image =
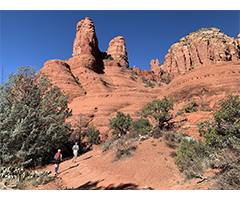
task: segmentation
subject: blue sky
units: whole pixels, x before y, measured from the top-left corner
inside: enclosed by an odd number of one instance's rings
[[[216,27],[229,36],[236,38],[240,31],[240,15],[238,10],[146,10],[52,10],[0,10],[0,67],[3,67],[5,76],[11,72],[15,72],[18,67],[26,65],[37,67],[38,70],[42,68],[44,63],[48,60],[53,59],[66,59],[71,57],[73,43],[76,32],[76,24],[85,17],[90,17],[93,21],[99,44],[100,51],[105,52],[111,39],[117,36],[124,36],[128,55],[129,63],[131,68],[135,65],[141,69],[150,69],[150,60],[158,58],[160,63],[164,62],[164,58],[172,44],[189,33],[201,28]]]

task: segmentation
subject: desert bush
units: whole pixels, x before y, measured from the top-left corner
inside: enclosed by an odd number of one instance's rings
[[[203,102],[199,105],[201,105],[200,110],[203,111],[211,111],[211,110],[208,104],[207,103],[203,103]]]
[[[52,172],[47,170],[43,172],[36,172],[38,171],[30,172],[25,170],[25,169],[18,167],[1,167],[0,170],[0,180],[3,184],[4,182],[5,187],[9,188],[24,189],[28,189],[28,188],[33,186],[35,187],[39,185],[43,185],[53,180],[53,178],[48,176]]]
[[[181,140],[185,137],[182,135],[177,133],[171,132],[166,132],[165,134],[164,132],[163,138],[164,140],[169,141],[175,142],[176,144],[180,144]]]
[[[178,169],[182,172],[185,172],[186,177],[189,179],[195,177],[195,178],[200,177],[202,177],[204,170],[209,167],[210,163],[210,159],[207,154],[205,150],[205,144],[201,140],[197,141],[192,139],[190,140],[184,139],[180,141],[180,146],[176,153],[178,155],[174,157],[174,161],[177,165]]]
[[[95,124],[91,124],[91,125],[87,127],[86,133],[86,137],[87,137],[89,142],[95,144],[99,144],[100,137],[99,136],[99,130],[97,130],[97,128],[93,125]]]
[[[144,136],[142,135],[146,135],[151,131],[152,127],[152,124],[148,121],[150,120],[143,118],[139,118],[141,119],[137,119],[131,123],[130,130],[131,128],[131,134],[136,137],[140,136],[138,135]]]
[[[123,157],[123,156],[130,157],[128,156],[133,156],[133,154],[131,152],[136,150],[137,148],[137,146],[133,144],[137,141],[136,140],[130,139],[126,136],[128,135],[123,135],[125,136],[121,136],[116,142],[116,148],[115,157],[114,161],[116,161]]]
[[[101,144],[103,151],[102,149],[102,153],[105,153],[113,147],[113,144],[116,139],[112,137],[112,138],[107,139],[107,141],[103,141]]]
[[[164,132],[163,138],[165,142],[165,145],[170,148],[174,149],[178,148],[179,145],[181,141],[181,140],[185,137],[180,134],[172,132],[166,132],[165,134]]]
[[[191,102],[186,105],[183,106],[182,110],[187,113],[197,112],[198,110],[197,106],[198,107],[197,101],[193,99]]]
[[[109,119],[109,128],[110,130],[113,129],[113,131],[112,133],[115,138],[118,138],[120,133],[121,136],[126,135],[127,131],[131,130],[130,129],[130,127],[132,120],[132,119],[129,114],[125,115],[125,114],[119,111],[118,110],[116,117],[112,119]]]
[[[0,163],[3,165],[18,165],[28,167],[44,164],[51,159],[58,148],[62,149],[68,145],[68,141],[72,131],[70,124],[66,123],[65,122],[68,117],[72,115],[71,111],[68,107],[67,96],[62,94],[57,86],[52,86],[47,76],[40,72],[35,74],[35,68],[31,67],[20,67],[15,74],[10,74],[7,81],[4,85],[0,85]]]
[[[161,100],[157,99],[147,104],[147,106],[141,109],[140,110],[138,113],[145,117],[151,116],[152,117],[157,121],[157,125],[161,130],[164,128],[168,128],[170,127],[170,123],[169,122],[172,118],[172,116],[170,114],[170,110],[173,110],[173,105],[174,99],[167,99],[165,95],[164,98]]]
[[[203,135],[206,140],[206,143],[208,147],[208,151],[211,153],[215,153],[218,160],[213,167],[222,170],[216,175],[217,183],[217,187],[224,189],[238,189],[239,180],[239,176],[237,172],[240,168],[240,100],[239,95],[235,95],[229,94],[227,98],[220,101],[220,109],[213,113],[213,119],[210,121],[205,121],[198,124],[198,130],[201,135]]]
[[[124,148],[120,149],[122,148],[117,149],[117,151],[115,153],[115,161],[119,160],[120,159],[124,156],[129,157],[133,155],[131,152],[136,151],[137,147],[136,145],[132,146],[131,146],[127,148]]]
[[[146,87],[149,87],[154,88],[156,85],[150,81],[148,80],[144,77],[142,77],[142,83],[146,84]]]

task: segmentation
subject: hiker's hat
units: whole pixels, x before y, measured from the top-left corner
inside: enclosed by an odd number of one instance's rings
[[[58,149],[58,152],[61,152],[61,149]]]

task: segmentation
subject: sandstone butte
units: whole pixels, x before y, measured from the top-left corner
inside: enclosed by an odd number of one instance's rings
[[[161,66],[158,59],[150,61],[151,70],[141,70],[135,67],[129,68],[128,57],[124,37],[119,36],[111,40],[107,52],[101,52],[98,47],[98,41],[92,19],[86,18],[77,23],[76,36],[74,41],[72,57],[67,60],[50,60],[45,63],[41,71],[48,75],[54,85],[58,85],[62,92],[69,97],[69,106],[73,112],[73,116],[67,121],[73,124],[80,113],[86,118],[84,126],[92,123],[99,129],[101,138],[106,139],[111,134],[108,128],[108,119],[115,117],[117,111],[130,114],[133,119],[138,118],[134,113],[153,100],[164,96],[175,99],[173,116],[175,116],[178,110],[194,99],[199,103],[208,103],[211,109],[217,109],[219,100],[225,97],[230,93],[239,94],[240,82],[240,33],[236,40],[226,35],[216,28],[203,28],[187,35],[171,46],[165,57],[165,61]],[[96,147],[96,150],[83,156],[80,165],[84,168],[79,168],[79,172],[61,176],[65,188],[75,188],[80,185],[79,189],[106,189],[112,183],[119,184],[119,189],[122,183],[135,183],[139,186],[150,185],[155,189],[188,189],[193,187],[176,185],[176,181],[181,179],[175,164],[169,154],[170,149],[160,145],[152,152],[146,153],[146,149],[151,149],[150,141],[143,141],[143,147],[139,147],[144,154],[136,153],[135,156],[125,161],[114,164],[110,162],[110,155],[101,156],[100,147]],[[185,125],[181,127],[184,134],[197,138],[201,137],[196,131],[196,124],[212,116],[210,112],[200,110],[196,113],[189,113],[184,116],[175,117],[174,121],[185,121]],[[160,82],[155,88],[147,87],[142,81],[143,76],[152,82]],[[165,165],[155,163],[158,155],[157,151],[165,152],[161,163],[165,163]],[[67,161],[62,165],[65,170],[69,167],[71,170],[71,162]],[[52,185],[42,188],[56,189],[53,182]],[[171,79],[170,83],[166,84],[166,78]],[[52,164],[45,169],[53,168]],[[142,174],[139,172],[139,168],[143,169]]]

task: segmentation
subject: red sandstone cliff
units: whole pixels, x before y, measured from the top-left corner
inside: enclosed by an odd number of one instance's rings
[[[164,64],[160,66],[158,59],[150,61],[151,70],[141,70],[135,67],[129,68],[126,45],[122,36],[117,37],[111,40],[107,52],[100,52],[98,45],[98,41],[93,23],[90,18],[86,18],[77,23],[76,36],[73,47],[73,57],[67,60],[50,60],[45,63],[42,71],[49,76],[54,85],[58,85],[64,94],[68,95],[69,99],[69,106],[73,111],[73,117],[69,120],[73,122],[81,112],[86,118],[86,124],[93,123],[100,131],[102,137],[109,135],[108,123],[108,119],[115,117],[117,111],[128,113],[134,118],[134,113],[156,98],[161,98],[165,95],[176,100],[175,108],[179,108],[193,98],[201,102],[208,102],[213,109],[217,101],[229,93],[239,93],[240,73],[239,49],[240,35],[238,35],[238,39],[231,38],[220,32],[220,30],[215,28],[201,29],[184,37],[170,48],[168,54],[166,55]],[[148,87],[142,81],[142,76],[151,81],[160,81],[161,85],[154,88]],[[172,79],[171,83],[166,84],[166,78]]]
[[[134,76],[129,68],[128,61],[127,52],[123,36],[117,37],[110,41],[108,49],[106,53],[99,51],[97,38],[95,33],[95,29],[91,19],[86,18],[77,23],[76,36],[73,47],[73,57],[67,60],[51,60],[46,62],[41,70],[52,80],[53,84],[58,85],[64,94],[68,95],[69,99],[69,106],[73,111],[73,116],[70,120],[72,123],[80,113],[84,115],[86,120],[86,124],[93,123],[100,131],[102,137],[108,134],[108,119],[115,116],[117,111],[119,110],[125,113],[128,113],[134,117],[134,112],[138,110],[157,97],[157,90],[146,88],[140,77]]]
[[[236,39],[230,37],[223,33],[217,28],[203,28],[199,30],[189,34],[181,39],[176,43],[172,45],[168,52],[168,53],[165,57],[165,61],[162,67],[162,70],[169,73],[174,75],[178,75],[190,70],[190,69],[199,67],[206,66],[224,61],[224,62],[229,61],[236,61],[240,59],[240,48],[239,41],[240,43],[240,38]]]

